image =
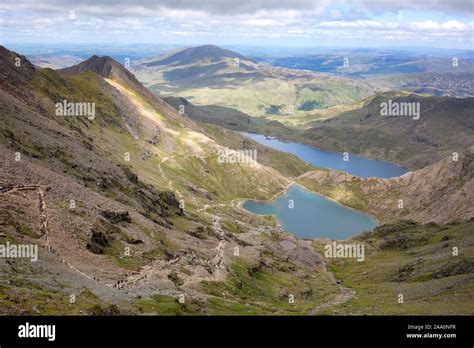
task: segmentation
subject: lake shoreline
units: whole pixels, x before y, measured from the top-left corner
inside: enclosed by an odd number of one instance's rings
[[[264,136],[267,140],[276,140],[288,144],[292,144],[290,143],[305,145],[320,151],[331,153],[341,153],[337,151],[329,148],[325,148],[317,146],[310,142],[306,142],[301,139],[282,138],[277,135],[273,135],[269,136],[265,134],[258,133],[247,130],[235,130],[241,134],[244,133]],[[399,163],[390,160],[378,158],[370,154],[362,155],[363,154],[351,153],[354,155],[362,158],[376,161],[380,161],[389,163],[407,170],[407,172],[417,170],[421,168],[411,168]]]
[[[294,151],[290,151],[287,149],[282,149],[276,146],[273,146],[265,141],[275,141],[289,145],[304,146],[316,152],[322,153],[326,155],[334,155],[343,156],[344,153],[322,148],[303,142],[297,142],[294,140],[289,141],[285,139],[278,138],[278,136],[270,138],[267,135],[245,131],[239,131],[239,133],[260,144],[277,150],[295,155],[301,160],[311,165],[325,169],[340,171],[359,177],[366,179],[373,178],[378,178],[389,179],[398,177],[416,169],[405,167],[404,165],[388,160],[376,158],[372,156],[368,156],[352,153],[348,153],[349,157],[354,156],[357,162],[358,161],[378,162],[382,165],[389,165],[402,171],[397,175],[389,177],[377,175],[373,176],[363,175],[339,168],[330,167],[317,163],[312,163]],[[263,142],[255,137],[263,137],[266,140]],[[254,135],[254,137],[248,135]]]
[[[286,187],[286,188],[277,193],[267,200],[245,199],[239,199],[237,202],[236,207],[243,211],[260,216],[272,216],[275,220],[278,226],[286,233],[288,233],[300,239],[307,240],[315,240],[323,238],[342,241],[349,240],[357,236],[366,231],[372,231],[380,225],[380,221],[375,217],[371,214],[365,211],[358,210],[354,208],[347,206],[340,202],[330,197],[328,197],[318,192],[313,191],[310,189],[297,182],[291,181]],[[273,202],[283,195],[287,193],[291,187],[296,186],[305,191],[314,194],[323,198],[331,202],[336,204],[341,207],[352,211],[358,214],[366,215],[370,219],[376,224],[371,230],[365,230],[358,233],[352,236],[345,238],[332,238],[325,236],[320,236],[312,238],[300,236],[296,233],[289,231],[283,227],[283,224],[280,220],[277,215],[273,214],[259,214],[247,209],[242,206],[249,201],[258,203],[267,204]]]
[[[355,154],[349,153],[347,158],[353,158],[351,162],[343,163],[343,153],[335,152],[330,150],[322,149],[306,143],[298,143],[293,140],[281,140],[277,137],[269,137],[263,134],[240,131],[241,134],[264,146],[294,155],[304,162],[329,172],[338,172],[365,179],[377,178],[387,180],[399,177],[408,173],[410,169],[391,161],[376,159]],[[242,211],[261,216],[272,216],[280,228],[286,232],[304,239],[310,239],[327,238],[323,236],[319,237],[303,237],[304,235],[313,233],[313,229],[307,227],[307,232],[301,230],[299,227],[293,226],[295,228],[300,229],[299,233],[291,232],[282,226],[286,225],[288,228],[288,222],[284,216],[278,216],[270,211],[261,210],[262,214],[259,214],[259,208],[254,211],[245,208],[244,205],[248,202],[258,203],[264,205],[274,203],[282,196],[288,193],[291,188],[296,186],[302,191],[310,193],[330,202],[335,204],[339,207],[363,216],[371,221],[370,226],[366,231],[373,231],[376,227],[381,225],[381,221],[368,211],[361,210],[348,206],[334,198],[326,196],[307,187],[296,178],[297,181],[292,180],[281,190],[268,199],[263,200],[255,199],[240,199],[235,206]],[[346,223],[350,225],[343,232],[358,230],[358,224],[349,214]],[[336,220],[331,226],[330,220],[325,220],[326,227],[318,227],[325,228],[328,233],[339,225],[340,226],[342,222]],[[344,238],[339,240],[351,239],[364,231],[363,230],[351,237]],[[311,210],[304,214],[312,214]],[[343,214],[340,218],[344,219],[346,218]],[[279,220],[281,217],[285,222]],[[269,212],[265,215],[263,212]]]
[[[244,208],[243,205],[246,201],[251,201],[261,203],[269,203],[277,199],[281,196],[287,193],[291,186],[296,185],[300,187],[304,190],[311,193],[316,194],[325,198],[345,208],[350,209],[354,211],[359,213],[363,213],[368,215],[375,221],[376,221],[379,226],[382,223],[378,219],[367,211],[359,210],[344,204],[331,197],[326,196],[318,192],[312,190],[304,186],[300,183],[294,181],[288,184],[286,188],[276,194],[267,200],[245,199],[240,199],[237,203],[237,207],[244,210],[248,212],[254,213]],[[264,214],[260,216],[265,216]]]

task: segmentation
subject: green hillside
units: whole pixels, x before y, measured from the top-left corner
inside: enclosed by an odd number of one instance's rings
[[[272,67],[255,61],[234,52],[210,45],[182,49],[156,58],[147,59],[133,65],[133,71],[139,80],[152,91],[161,96],[177,96],[186,98],[195,105],[214,105],[236,109],[253,116],[272,116],[284,118],[294,115],[305,115],[312,111],[359,100],[371,94],[375,89],[363,81],[311,72]]]

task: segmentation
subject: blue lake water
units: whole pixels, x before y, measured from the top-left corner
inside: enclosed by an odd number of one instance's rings
[[[399,176],[407,172],[407,169],[389,162],[377,160],[373,160],[350,154],[349,155],[348,161],[344,161],[343,154],[334,152],[326,151],[302,144],[289,142],[283,142],[277,139],[269,139],[263,135],[244,132],[240,133],[266,146],[285,152],[292,153],[304,161],[311,164],[319,167],[342,171],[365,178],[371,177],[386,178],[390,178]]]
[[[263,215],[275,215],[285,230],[302,238],[306,238],[311,239],[321,237],[327,237],[333,239],[345,239],[353,236],[365,231],[370,231],[377,226],[376,221],[369,215],[343,206],[323,196],[306,190],[298,185],[292,185],[285,194],[270,202],[261,202],[248,200],[243,203],[243,208],[256,214]],[[293,200],[293,207],[289,208]]]
[[[369,215],[349,208],[339,204],[321,195],[308,191],[297,185],[292,185],[286,193],[275,200],[270,202],[258,202],[249,200],[244,202],[243,208],[260,215],[274,215],[286,231],[303,238],[327,237],[333,239],[345,239],[366,231],[374,229],[377,225],[376,221]],[[342,171],[365,178],[371,177],[388,178],[396,177],[406,173],[407,169],[389,162],[369,159],[349,154],[349,160],[345,161],[342,153],[326,151],[298,143],[284,142],[277,139],[269,139],[263,135],[244,132],[240,133],[262,144],[275,149],[293,154],[306,162],[319,167]],[[294,201],[294,209],[289,208],[289,200]]]

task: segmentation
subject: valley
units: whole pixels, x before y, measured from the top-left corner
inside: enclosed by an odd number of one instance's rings
[[[131,66],[131,70],[144,85],[152,91],[163,97],[169,96],[182,97],[197,105],[216,105],[235,109],[253,116],[271,116],[286,117],[290,115],[303,115],[315,110],[355,101],[371,94],[375,89],[365,82],[307,71],[275,67],[264,64],[231,51],[212,45],[205,45],[190,48],[137,62]]]
[[[238,345],[306,347],[313,346],[472,346],[474,331],[474,13],[473,0],[335,0],[247,0],[146,0],[126,1],[2,0],[0,10],[0,348],[12,346],[213,346]]]
[[[472,313],[472,192],[472,98],[434,97],[403,92],[380,92],[364,81],[269,66],[217,46],[202,46],[197,49],[175,51],[134,64],[130,70],[110,57],[93,56],[79,64],[57,70],[36,67],[26,58],[1,46],[0,153],[2,165],[0,180],[0,238],[6,242],[39,244],[39,262],[0,259],[0,310],[1,314],[170,315],[223,314],[227,315],[402,314]],[[332,240],[328,234],[298,238],[271,216],[253,214],[237,204],[242,200],[271,201],[294,183],[378,220],[353,234],[333,238],[364,244],[368,251],[364,266],[352,260],[331,260],[324,257],[323,246]],[[399,164],[409,168],[393,175],[374,175],[365,163],[366,175],[355,176],[277,149],[243,135],[237,131],[251,131],[338,152],[347,152]],[[377,116],[379,104],[388,99],[420,102],[422,112],[419,122]],[[94,102],[96,117],[62,117],[55,113],[55,104],[61,100]],[[219,163],[219,151],[257,150],[257,160],[241,163]],[[407,306],[396,304],[399,291],[407,294]],[[286,115],[288,100],[296,106],[294,115]],[[462,250],[460,257],[449,254],[454,246]],[[442,305],[434,307],[426,299],[432,296]],[[30,186],[34,190],[13,190]]]

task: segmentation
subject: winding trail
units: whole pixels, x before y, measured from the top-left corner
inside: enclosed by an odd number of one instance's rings
[[[175,156],[176,155],[168,157],[168,156],[163,157],[163,158],[159,164],[158,163],[158,168],[161,174],[164,178],[167,178],[161,166],[163,163],[172,158],[177,157]],[[179,190],[174,187],[173,182],[172,180],[168,178],[168,187],[175,191],[179,197],[179,198],[183,198],[183,196]]]
[[[7,194],[12,194],[23,191],[36,191],[38,195],[39,208],[41,228],[41,238],[45,242],[41,247],[45,249],[48,253],[53,255],[72,270],[84,277],[111,288],[124,291],[124,287],[133,285],[154,275],[162,273],[172,265],[178,262],[183,258],[195,258],[195,255],[188,254],[183,256],[179,256],[170,260],[156,260],[150,264],[144,266],[138,271],[132,272],[124,278],[111,283],[102,282],[97,278],[83,272],[70,263],[65,259],[50,245],[48,224],[47,207],[45,196],[46,188],[40,185],[11,185],[13,186],[0,187],[0,193]],[[223,280],[229,271],[224,262],[226,243],[225,234],[221,226],[221,217],[206,211],[206,209],[213,207],[209,205],[206,205],[197,211],[203,212],[209,216],[213,222],[213,228],[217,232],[218,242],[215,248],[215,255],[210,262],[205,260],[200,260],[204,263],[206,263],[213,268],[212,277],[213,280]],[[355,297],[355,291],[340,284],[336,279],[333,273],[328,270],[326,261],[323,261],[322,270],[330,279],[333,284],[338,288],[339,292],[333,299],[324,303],[318,305],[310,310],[309,315],[316,315],[323,310],[335,306],[345,303]],[[160,164],[168,159],[168,157],[164,157]],[[291,181],[286,188],[295,183]]]
[[[14,186],[1,187],[0,192],[4,194],[14,194],[15,192],[28,191],[36,191],[38,194],[39,207],[40,219],[40,225],[41,237],[44,241],[44,245],[40,245],[40,247],[45,248],[48,253],[57,257],[60,261],[62,263],[69,267],[72,270],[76,272],[82,276],[87,278],[91,280],[99,281],[99,279],[85,273],[81,271],[71,264],[59,254],[57,250],[50,245],[49,234],[47,211],[47,206],[45,196],[45,187],[40,185],[12,185]]]
[[[333,299],[327,302],[320,304],[309,311],[309,315],[316,315],[324,309],[334,306],[342,304],[350,300],[355,297],[355,291],[344,286],[339,283],[338,282],[335,277],[334,274],[327,269],[327,262],[323,260],[323,272],[329,277],[332,282],[338,289],[340,293],[336,295]]]
[[[226,244],[225,238],[225,234],[221,226],[221,217],[215,215],[205,210],[213,206],[206,204],[201,208],[196,211],[199,212],[203,212],[209,216],[213,222],[213,227],[217,234],[219,241],[215,249],[216,253],[211,262],[214,269],[213,276],[217,278],[221,279],[227,269],[224,263],[224,251]],[[162,164],[171,158],[177,157],[175,155],[170,157],[164,157],[158,165],[160,172],[165,179],[167,177],[161,166]],[[172,179],[168,179],[168,185],[171,189],[176,192],[179,197],[182,198],[182,194],[174,187]]]
[[[218,232],[218,236],[219,240],[218,244],[216,247],[216,254],[212,262],[215,268],[214,276],[217,278],[220,278],[222,272],[219,272],[219,270],[226,270],[226,267],[224,263],[224,249],[226,245],[225,234],[222,229],[220,223],[221,217],[219,217],[209,213],[206,213],[214,219],[213,228]]]

